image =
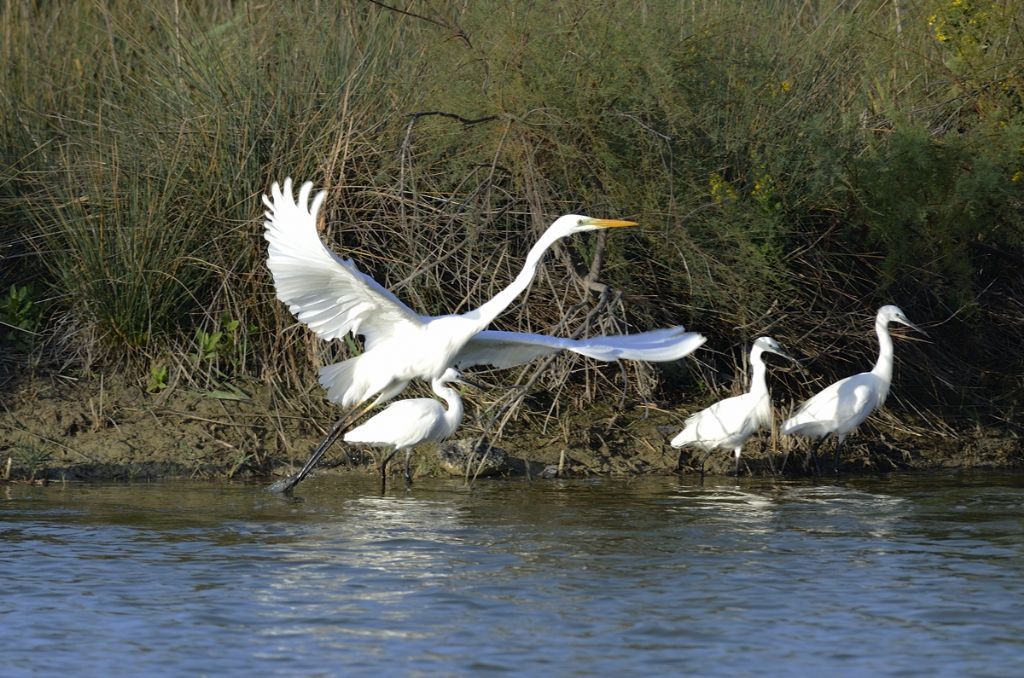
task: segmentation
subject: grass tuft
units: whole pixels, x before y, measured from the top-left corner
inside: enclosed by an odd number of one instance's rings
[[[530,244],[555,216],[569,212],[638,219],[641,232],[567,240],[552,252],[528,295],[499,319],[499,327],[564,334],[635,330],[680,322],[711,335],[705,366],[660,385],[650,372],[624,373],[638,398],[724,388],[752,338],[769,333],[809,358],[821,381],[873,360],[869,318],[881,303],[898,302],[915,321],[938,324],[934,346],[909,346],[902,391],[918,406],[965,417],[1006,419],[1021,406],[1024,264],[1024,103],[1022,9],[1007,2],[847,3],[738,2],[684,3],[560,0],[554,3],[411,3],[404,14],[375,3],[320,2],[317,8],[218,2],[139,6],[110,3],[5,3],[0,11],[0,289],[32,287],[39,301],[32,350],[87,368],[126,370],[163,388],[169,375],[149,372],[157,364],[205,389],[235,377],[263,379],[281,388],[306,388],[316,367],[359,349],[350,342],[327,347],[313,338],[276,302],[265,262],[259,195],[287,174],[328,190],[323,237],[424,314],[461,311],[479,304],[513,278]],[[624,386],[622,371],[581,368],[579,360],[559,359],[541,382],[548,393],[617,400]]]

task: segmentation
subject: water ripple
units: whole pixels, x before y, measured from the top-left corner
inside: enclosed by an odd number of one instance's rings
[[[768,673],[1011,675],[1024,651],[1024,483],[1017,476],[914,476],[833,483],[734,481],[696,485],[674,479],[537,483],[510,481],[476,484],[429,481],[378,497],[371,479],[321,477],[303,486],[302,499],[286,501],[253,486],[174,483],[135,486],[9,487],[0,505],[0,569],[5,575],[0,617],[14,642],[5,651],[6,675],[62,673],[116,675],[218,674],[316,675],[530,673],[647,675],[655,673],[745,674]]]

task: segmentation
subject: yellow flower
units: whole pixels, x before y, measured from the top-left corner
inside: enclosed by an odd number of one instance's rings
[[[944,29],[946,22],[944,17],[940,17],[935,14],[928,17],[928,25],[932,28],[935,39],[940,42],[944,43],[949,41],[950,37],[946,34]]]
[[[783,92],[789,92],[792,87],[791,81],[787,79],[781,82],[780,87]]]
[[[713,172],[709,177],[709,184],[710,194],[713,200],[719,204],[736,199],[736,191],[719,173]]]
[[[1024,177],[1024,170],[1017,170],[1011,178],[1011,182],[1020,182]]]

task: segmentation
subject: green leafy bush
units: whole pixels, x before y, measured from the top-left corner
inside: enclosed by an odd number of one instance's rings
[[[40,315],[39,308],[32,300],[31,288],[27,286],[11,285],[6,295],[0,298],[0,330],[5,341],[17,350],[28,353],[35,345],[37,332],[40,322]]]
[[[322,235],[424,314],[466,310],[509,282],[539,231],[561,212],[637,218],[642,231],[566,241],[548,257],[528,297],[498,319],[500,328],[593,333],[684,323],[711,335],[711,346],[737,349],[762,332],[792,339],[824,369],[840,372],[874,357],[863,319],[882,303],[898,301],[917,322],[945,321],[939,345],[972,345],[969,356],[919,351],[914,360],[936,367],[915,372],[907,389],[925,404],[986,402],[1020,387],[997,374],[1024,374],[1021,352],[1006,350],[1024,331],[1022,252],[1024,225],[1024,85],[1020,3],[947,0],[923,3],[663,2],[436,3],[414,0],[403,14],[378,3],[337,2],[306,7],[215,2],[184,4],[8,3],[0,11],[5,36],[0,74],[0,253],[17,253],[18,266],[0,269],[3,286],[34,270],[52,306],[42,327],[67,354],[144,374],[157,355],[173,355],[216,376],[248,374],[305,384],[317,366],[359,349],[350,341],[328,347],[309,338],[275,299],[264,261],[259,195],[288,174],[328,190]],[[599,281],[622,293],[593,318],[592,267]],[[959,375],[955,398],[940,376],[946,364]]]

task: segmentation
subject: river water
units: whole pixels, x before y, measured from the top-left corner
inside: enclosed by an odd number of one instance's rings
[[[687,478],[542,482],[422,480],[409,491],[399,485],[380,496],[374,479],[363,476],[320,476],[305,482],[291,499],[269,494],[262,485],[185,483],[24,486],[0,486],[0,641],[5,675],[427,675],[530,674],[563,675],[1020,675],[1024,670],[1024,475],[902,475],[832,481],[709,480],[702,486]]]

